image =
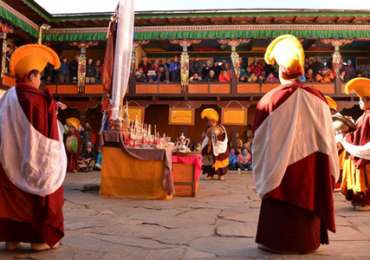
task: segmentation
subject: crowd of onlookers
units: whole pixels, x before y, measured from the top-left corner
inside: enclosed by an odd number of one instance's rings
[[[256,83],[262,84],[265,83],[278,83],[278,67],[272,65],[266,64],[262,58],[240,59],[240,70],[239,77],[237,80],[231,62],[226,60],[222,60],[218,61],[210,59],[191,58],[189,66],[189,81],[194,83],[199,82],[219,82],[224,83],[231,82],[233,78],[239,82]],[[176,57],[168,59],[150,59],[144,56],[135,73],[136,82],[180,82],[180,67],[179,57]],[[305,62],[305,75],[301,77],[301,81],[306,82],[329,83],[334,81],[336,77],[329,58],[323,59],[320,57],[308,57]],[[360,71],[368,71],[370,74],[370,67],[366,66],[360,66],[356,69],[353,65],[351,60],[342,63],[339,76],[342,81],[347,81],[357,76],[369,76],[365,73]]]
[[[180,71],[181,67],[178,55],[172,59],[156,59],[153,61],[151,63],[147,57],[143,57],[142,61],[139,65],[138,68],[135,72],[135,78],[137,82],[180,82]]]
[[[100,147],[97,143],[97,135],[92,129],[89,123],[87,122],[82,126],[77,126],[73,124],[67,124],[63,126],[64,138],[67,153],[68,161],[68,172],[73,172],[82,171],[86,172],[96,170],[100,170],[102,156],[101,151],[96,147]]]
[[[251,83],[279,83],[277,66],[266,64],[262,58],[246,58],[244,57],[240,59],[240,69],[239,78],[236,77],[232,63],[229,59],[190,58],[189,69],[189,80],[194,83],[199,82],[218,82],[225,83],[230,82],[234,79],[235,81]],[[134,73],[135,78],[137,82],[180,82],[180,72],[181,70],[180,57],[176,56],[172,58],[158,58],[150,59],[144,56],[138,66]],[[316,57],[306,57],[305,64],[305,75],[300,79],[304,82],[308,82],[329,83],[335,81],[336,75],[332,68],[331,58],[327,57],[323,58],[318,56]],[[47,83],[53,83],[66,84],[77,83],[78,79],[78,66],[79,56],[77,55],[73,58],[61,57],[61,66],[58,70],[54,70],[51,66],[47,66],[44,73],[43,80]],[[344,58],[339,74],[339,79],[344,82],[359,76],[370,77],[370,65],[359,65],[355,68],[353,60]],[[86,84],[102,83],[102,61],[98,59],[87,58],[86,65]],[[16,46],[8,44],[6,54],[6,65],[5,72],[8,73],[8,69],[10,57]]]
[[[252,170],[252,149],[253,133],[252,129],[249,124],[246,129],[245,133],[243,137],[240,136],[238,132],[235,133],[231,136],[229,146],[230,151],[229,154],[229,169],[235,171],[235,170],[242,171],[248,171]]]
[[[55,83],[64,84],[77,83],[78,71],[78,65],[79,57],[78,55],[73,59],[69,60],[68,58],[64,57],[61,58],[61,64],[60,68],[56,70],[51,67],[53,66],[47,66],[44,72],[44,79],[46,83]],[[86,84],[90,84],[101,83],[102,79],[101,74],[102,76],[102,63],[100,59],[94,61],[92,58],[88,58],[86,64]]]

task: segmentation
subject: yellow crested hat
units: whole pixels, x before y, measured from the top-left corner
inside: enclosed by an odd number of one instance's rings
[[[80,120],[74,117],[70,117],[72,118],[68,118],[66,121],[66,122],[68,126],[72,126],[77,129],[81,128],[80,127]]]
[[[217,121],[217,122],[219,121],[219,117],[218,113],[215,109],[209,108],[207,108],[202,111],[201,116],[202,119],[207,118],[209,120]]]
[[[10,73],[18,78],[22,78],[27,75],[30,71],[35,70],[42,72],[45,68],[49,62],[56,70],[60,67],[60,61],[58,56],[53,49],[41,44],[28,44],[20,47],[15,50],[10,59]]]
[[[355,92],[359,97],[370,97],[370,79],[361,77],[359,77],[349,81],[345,86],[345,92],[347,95],[351,93],[351,92]]]
[[[336,111],[338,106],[334,99],[329,96],[325,96],[325,98],[328,104],[330,109],[332,109]]]
[[[292,79],[304,75],[304,63],[305,57],[303,48],[299,40],[293,35],[287,35],[282,35],[273,40],[269,45],[265,53],[265,62],[268,64],[273,64],[277,63],[281,67],[282,71],[282,77],[285,79]]]

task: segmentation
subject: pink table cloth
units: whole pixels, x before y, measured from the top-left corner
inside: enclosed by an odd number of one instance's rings
[[[202,156],[197,154],[191,155],[183,155],[173,154],[172,157],[172,163],[178,163],[194,165],[195,173],[195,181],[199,181],[201,175],[202,167]]]

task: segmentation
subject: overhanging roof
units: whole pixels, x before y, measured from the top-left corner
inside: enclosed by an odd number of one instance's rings
[[[283,33],[291,33],[303,38],[349,38],[366,39],[370,38],[370,11],[306,10],[299,10],[285,9],[281,10],[271,9],[261,10],[209,10],[150,12],[137,12],[135,19],[135,40],[173,39],[213,39],[236,38],[272,38]],[[32,0],[5,0],[0,3],[0,18],[34,37],[38,35],[38,27],[43,23],[49,23],[53,28],[44,34],[44,41],[104,41],[108,24],[112,13],[67,14],[59,15],[51,15]]]

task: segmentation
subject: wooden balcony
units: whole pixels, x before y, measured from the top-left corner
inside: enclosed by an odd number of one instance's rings
[[[181,95],[182,93],[182,89],[180,84],[172,83],[163,84],[151,83],[136,83],[135,90],[135,94],[138,95]]]
[[[59,85],[53,84],[49,84],[45,86],[49,91],[51,93],[57,95],[81,96],[82,95],[101,95],[104,93],[103,86],[100,84],[85,85],[85,86],[81,91],[76,84],[67,84]]]
[[[131,82],[129,94],[130,97],[139,97],[143,96],[158,97],[203,97],[207,96],[214,97],[225,97],[236,98],[239,96],[261,96],[278,86],[280,84],[274,83],[259,84],[257,83],[239,83],[234,85],[230,83],[192,83],[186,88],[182,88],[179,83],[139,83]],[[86,84],[83,88],[79,88],[76,84],[49,84],[45,86],[51,93],[56,95],[77,96],[99,96],[105,93],[102,84]],[[338,88],[338,93],[336,93],[336,87],[334,83],[329,83],[325,84],[319,83],[306,83],[307,86],[311,86],[326,95],[337,96],[345,96],[343,86]],[[5,89],[15,85],[15,79],[5,74],[2,80],[2,87]]]
[[[268,83],[264,84],[252,83],[240,83],[235,86],[231,84],[226,83],[192,83],[183,91],[180,84],[168,83],[159,84],[143,83],[138,83],[133,86],[134,91],[132,91],[128,94],[132,97],[149,96],[158,96],[158,97],[171,95],[176,96],[186,96],[193,97],[197,96],[201,97],[206,96],[228,96],[232,97],[237,96],[250,96],[248,95],[261,96],[280,85],[277,83]],[[311,86],[319,90],[324,94],[336,96],[334,83],[327,84],[315,83],[308,83],[305,85]],[[343,93],[339,93],[338,95],[343,95]]]

